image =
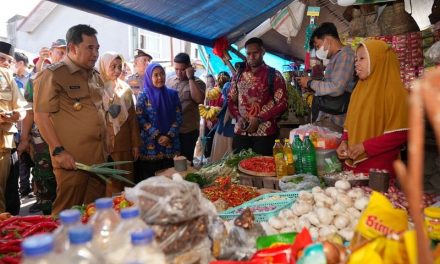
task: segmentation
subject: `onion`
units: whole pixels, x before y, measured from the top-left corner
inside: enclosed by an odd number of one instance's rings
[[[323,241],[325,242],[322,242],[325,255],[326,255],[327,264],[338,264],[340,261],[340,252],[337,246],[332,243],[328,241]]]

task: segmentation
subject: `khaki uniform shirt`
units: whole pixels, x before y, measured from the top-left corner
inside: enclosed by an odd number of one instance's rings
[[[180,128],[180,133],[188,133],[193,131],[199,129],[200,125],[200,117],[198,108],[198,104],[193,100],[191,96],[190,89],[189,80],[180,80],[176,77],[171,77],[173,78],[167,80],[166,85],[168,88],[176,90],[178,93],[180,101],[182,105],[182,110],[183,120],[182,124]],[[197,77],[195,81],[197,85],[204,95],[206,87],[204,82]]]
[[[37,76],[34,83],[34,112],[50,113],[50,118],[52,122],[56,133],[63,147],[74,157],[75,161],[88,165],[97,164],[106,161],[107,154],[106,139],[107,141],[105,115],[102,104],[103,86],[99,73],[95,70],[86,70],[76,65],[67,56],[66,59],[62,62],[51,65]],[[75,110],[73,106],[77,101],[83,106],[79,111]],[[57,164],[52,165],[57,168]]]
[[[139,94],[142,90],[143,88],[144,76],[137,73],[136,73],[134,74],[133,74],[128,77],[126,82],[128,83],[133,92],[133,95],[135,96],[136,100]]]
[[[0,67],[0,113],[9,113],[13,111],[20,112],[21,117],[24,117],[25,113],[24,107],[27,106],[27,103],[23,96],[20,92],[14,79],[11,73],[6,68]],[[5,122],[0,124],[0,152],[4,149],[11,149],[15,147],[13,135],[18,132],[15,123]]]

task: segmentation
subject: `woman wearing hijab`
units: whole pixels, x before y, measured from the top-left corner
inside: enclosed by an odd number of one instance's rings
[[[144,78],[144,85],[142,93],[139,95],[136,109],[137,115],[141,129],[141,136],[143,144],[140,153],[140,178],[145,179],[155,175],[155,172],[166,168],[173,167],[173,157],[180,154],[179,128],[182,123],[181,105],[177,91],[169,89],[165,85],[166,78],[164,68],[158,64],[154,63],[148,65]]]
[[[396,54],[385,42],[377,40],[368,40],[358,46],[355,67],[359,80],[352,94],[344,127],[343,140],[337,150],[339,158],[345,160],[346,169],[356,172],[368,173],[370,169],[385,169],[393,176],[395,175],[392,165],[393,161],[399,158],[400,148],[407,141],[408,123],[408,106],[407,102],[408,94],[400,78],[400,66]]]
[[[133,161],[138,159],[139,155],[139,148],[141,144],[139,126],[132,97],[132,92],[129,86],[123,81],[119,79],[122,71],[123,60],[121,55],[113,52],[107,52],[100,57],[99,64],[100,75],[104,83],[104,89],[103,104],[106,112],[107,126],[107,130],[109,137],[109,151],[112,161]],[[107,186],[106,195],[109,196],[123,191],[125,186],[124,182],[113,180]],[[133,172],[133,163],[115,166],[116,168],[126,170]],[[124,176],[131,181],[134,181],[133,173]]]

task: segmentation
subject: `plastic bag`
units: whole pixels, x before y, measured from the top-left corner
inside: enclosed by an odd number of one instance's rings
[[[195,248],[207,238],[210,220],[211,217],[217,217],[216,211],[214,205],[202,196],[200,189],[197,184],[185,181],[179,175],[173,175],[173,180],[166,177],[160,176],[150,178],[141,182],[132,188],[126,188],[126,197],[135,203],[140,208],[141,218],[156,232],[156,240],[165,254],[172,256],[182,255],[186,252]],[[210,245],[207,251],[210,252]]]
[[[141,217],[146,223],[151,225],[174,224],[190,220],[207,213],[206,203],[212,204],[202,197],[200,189],[197,184],[181,180],[172,180],[163,176],[156,176],[143,181],[139,183],[133,188],[126,188],[126,197],[137,204],[141,212]],[[213,213],[215,215],[215,207]]]
[[[355,234],[351,244],[352,247],[356,247],[368,241],[381,236],[400,233],[408,229],[408,216],[406,211],[401,209],[395,209],[389,200],[383,195],[377,192],[373,191],[368,205],[362,214],[355,229]]]
[[[296,129],[291,130],[289,138],[291,143],[292,143],[295,135],[299,135],[302,141],[307,133],[308,134],[316,149],[336,149],[339,145],[341,141],[341,133],[335,132],[325,127],[315,126],[316,125],[306,124],[308,125],[303,125]]]
[[[220,255],[218,259],[229,260],[244,260],[248,259],[257,251],[256,246],[256,241],[258,237],[265,235],[265,233],[263,229],[259,223],[255,223],[251,229],[247,230],[241,227],[235,226],[231,228],[227,237],[221,244],[221,251]]]
[[[429,59],[433,62],[437,64],[440,64],[440,41],[438,41],[435,43],[426,51],[425,56],[425,57]]]
[[[288,176],[282,177],[279,181],[279,187],[281,191],[288,192],[305,190],[309,190],[316,186],[320,186],[320,182],[319,178],[313,175],[309,174],[296,174],[298,175]]]
[[[212,261],[211,250],[210,252],[211,243],[209,239],[205,238],[197,245],[193,248],[188,251],[178,254],[167,256],[167,263],[174,264],[200,264],[209,263]]]
[[[347,264],[381,263],[388,264],[413,264],[417,263],[417,249],[416,235],[414,230],[406,231],[403,235],[383,236],[378,237],[363,245],[352,253]]]

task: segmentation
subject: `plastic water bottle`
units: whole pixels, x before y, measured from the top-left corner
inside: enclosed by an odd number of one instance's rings
[[[94,232],[94,244],[97,249],[105,252],[107,250],[109,241],[114,231],[119,224],[120,218],[118,214],[112,209],[113,202],[111,198],[100,198],[95,201],[96,209],[97,210],[95,214],[91,219],[89,223],[93,228]]]
[[[61,263],[57,256],[53,253],[54,247],[54,240],[52,235],[46,234],[41,234],[39,235],[35,235],[25,239],[22,244],[23,254],[24,255],[23,260],[21,263],[26,264],[44,264]]]
[[[144,263],[165,264],[166,262],[165,256],[163,252],[159,248],[155,246],[154,241],[154,233],[152,229],[147,229],[142,231],[131,233],[131,239],[132,247],[129,253],[124,257],[124,262],[122,263],[129,264],[140,263]]]
[[[75,209],[68,209],[70,210],[65,210],[60,213],[59,217],[61,222],[61,226],[56,229],[53,234],[55,243],[55,252],[57,253],[61,253],[65,251],[69,248],[69,244],[68,229],[76,225],[81,225],[80,220],[81,215],[79,210]]]
[[[91,226],[87,225],[83,225],[81,226],[76,226],[69,229],[68,233],[69,237],[70,245],[69,249],[63,254],[63,263],[70,264],[75,264],[79,263],[84,264],[96,264],[105,263],[103,256],[99,252],[99,250],[95,250],[92,245],[93,230]]]
[[[315,149],[308,135],[306,135],[303,144],[303,153],[302,162],[304,173],[312,174],[313,175],[317,175],[316,154]]]
[[[277,140],[276,138],[275,143],[273,149],[273,155],[275,163],[276,169],[276,175],[279,179],[280,178],[287,175],[287,167],[286,162],[284,157],[284,153],[283,146],[278,138]]]
[[[121,217],[121,221],[115,230],[109,242],[108,251],[108,255],[106,253],[107,263],[123,263],[123,258],[131,249],[131,234],[134,232],[143,231],[149,227],[139,217],[140,213],[139,209],[135,207],[128,208],[122,209],[120,213]]]
[[[302,158],[303,150],[303,144],[299,136],[300,135],[294,135],[294,140],[292,148],[293,152],[293,156],[295,168],[295,172],[298,174],[304,173],[302,162],[303,162]]]

